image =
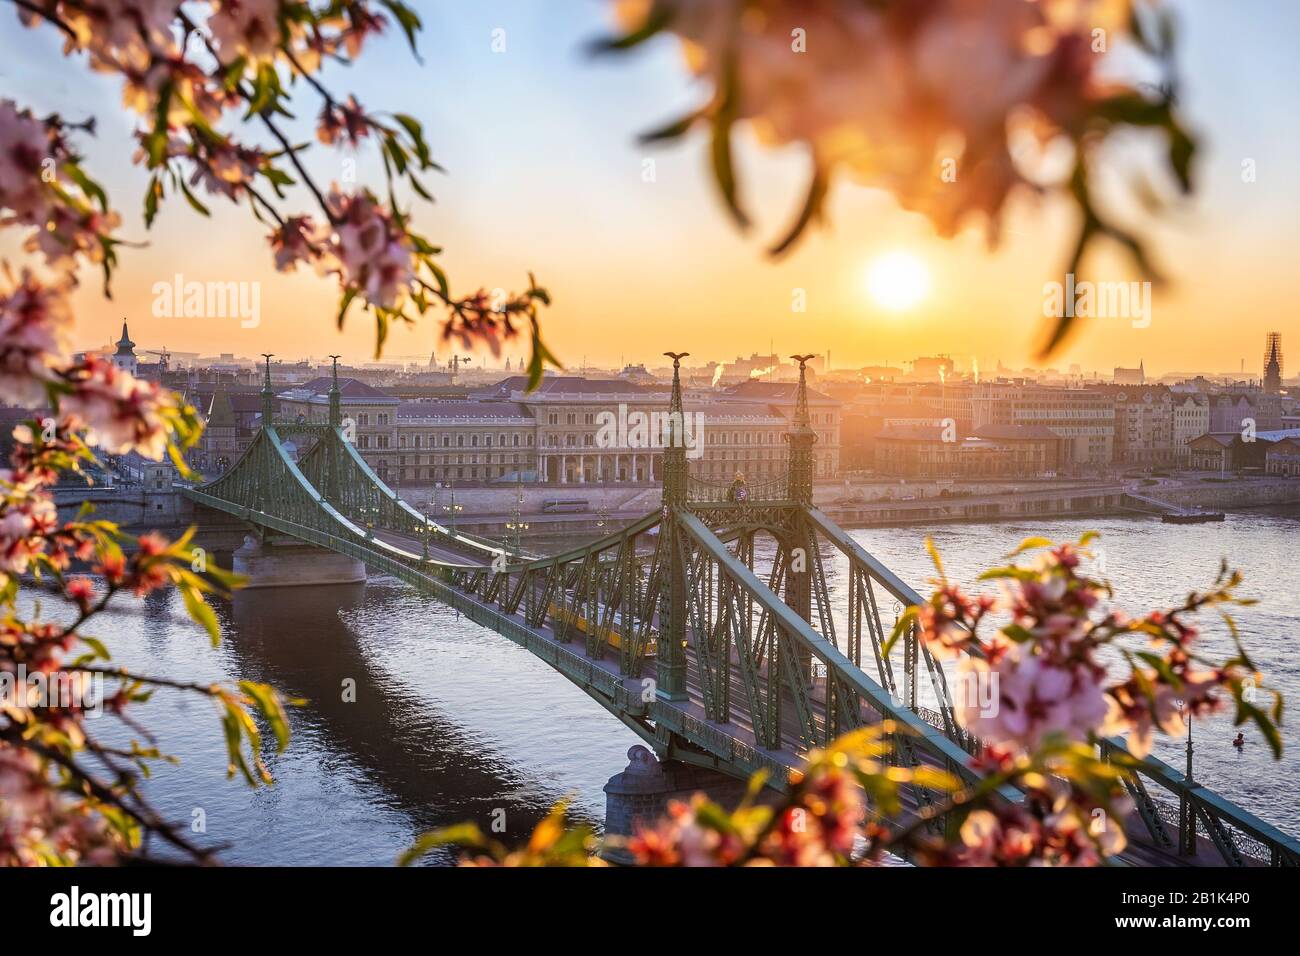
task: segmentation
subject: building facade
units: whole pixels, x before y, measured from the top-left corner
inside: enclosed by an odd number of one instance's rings
[[[1174,428],[1173,395],[1166,386],[1099,386],[1096,390],[1110,395],[1114,403],[1114,460],[1117,465],[1142,468],[1169,467],[1174,464]]]
[[[1286,438],[1272,444],[1265,452],[1265,473],[1271,476],[1280,477],[1300,477],[1300,438]]]
[[[1210,431],[1210,403],[1207,397],[1199,394],[1176,394],[1172,397],[1174,462],[1181,467],[1190,465],[1191,453],[1189,444],[1193,439]]]
[[[1047,428],[1064,441],[1060,444],[1059,470],[1066,474],[1107,468],[1113,463],[1116,428],[1115,398],[1105,392],[1092,389],[1056,389],[1031,384],[989,383],[974,387],[971,403],[974,429],[992,425],[1009,425]]]
[[[952,478],[1031,478],[1054,474],[1060,466],[1060,450],[1065,440],[1050,429],[1040,426],[990,425],[964,437],[955,437],[948,426],[912,426],[887,428],[878,435],[875,450],[875,468],[878,474],[917,479]]]
[[[358,450],[384,481],[427,483],[537,481],[559,485],[594,483],[655,483],[661,480],[669,389],[622,379],[591,379],[575,376],[548,376],[536,390],[527,393],[524,375],[469,392],[464,400],[406,401],[356,379],[339,378],[340,400],[344,423]],[[752,481],[783,473],[787,456],[786,436],[793,420],[795,385],[746,382],[732,388],[687,391],[685,429],[691,473],[706,480],[729,481],[738,473]],[[839,468],[839,402],[812,391],[808,411],[818,438],[814,451],[817,478],[834,476]],[[279,393],[277,416],[287,420],[327,422],[331,377],[322,377]]]

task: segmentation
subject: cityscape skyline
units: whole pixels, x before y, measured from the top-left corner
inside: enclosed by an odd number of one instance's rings
[[[909,357],[885,357],[864,363],[837,363],[831,350],[814,351],[820,372],[833,371],[847,373],[869,369],[889,369],[905,376],[919,373],[918,364],[950,362],[954,375],[974,377],[1018,377],[1031,372],[1092,380],[1113,376],[1117,373],[1140,370],[1152,381],[1204,375],[1244,382],[1262,383],[1269,374],[1270,349],[1281,340],[1281,332],[1267,331],[1264,361],[1253,365],[1243,344],[1238,368],[1165,368],[1141,355],[1134,365],[1117,364],[1094,368],[1072,363],[1063,368],[1052,364],[1016,367],[1005,363],[997,356],[966,356],[941,351]],[[453,347],[443,347],[430,355],[386,354],[381,357],[332,353],[324,356],[306,352],[279,354],[271,353],[274,365],[326,366],[336,357],[343,367],[358,369],[388,369],[409,371],[447,371],[454,360],[462,360],[467,356]],[[143,355],[187,360],[173,363],[180,367],[232,364],[261,366],[268,353],[225,350],[209,353],[168,348],[166,342],[140,342],[138,348]],[[546,369],[546,376],[580,374],[588,372],[612,372],[639,367],[650,369],[671,367],[663,353],[648,355],[620,355],[615,362],[588,361],[586,356],[560,369]],[[504,351],[498,356],[475,354],[459,369],[462,373],[522,371],[525,356]],[[745,364],[744,350],[732,353],[730,358],[690,353],[680,363],[687,368],[715,368]],[[776,363],[750,376],[760,379],[782,367],[795,367],[783,350],[770,343],[766,352],[751,351],[748,360],[775,358]],[[111,335],[101,344],[83,346],[79,351],[112,355],[121,340]],[[1300,373],[1290,372],[1283,365],[1279,372],[1280,382],[1300,381]],[[132,322],[124,317],[122,335]]]
[[[339,73],[363,101],[384,99],[424,121],[435,155],[451,172],[432,183],[439,205],[415,208],[416,221],[445,246],[450,274],[518,289],[532,269],[556,302],[542,317],[544,335],[565,366],[652,360],[667,347],[725,360],[740,342],[777,342],[777,352],[827,348],[846,367],[935,353],[1000,358],[1008,367],[1146,365],[1157,374],[1185,369],[1221,372],[1254,364],[1257,345],[1234,355],[1236,341],[1252,343],[1285,324],[1298,191],[1280,172],[1295,167],[1300,121],[1278,92],[1300,79],[1284,39],[1300,28],[1300,8],[1253,18],[1249,2],[1232,10],[1178,3],[1183,108],[1201,140],[1196,200],[1152,225],[1153,246],[1172,283],[1153,290],[1149,326],[1116,319],[1089,320],[1068,346],[1042,364],[1033,358],[1046,326],[1043,285],[1060,280],[1072,226],[1063,207],[1013,204],[999,251],[988,253],[970,230],[942,241],[921,217],[903,212],[881,193],[842,183],[831,188],[831,228],[815,231],[786,259],[770,262],[757,239],[788,221],[805,161],[797,150],[762,150],[748,137],[739,152],[740,172],[758,202],[754,235],[741,235],[719,214],[712,186],[699,174],[708,149],[697,136],[674,148],[638,147],[636,136],[673,111],[692,89],[670,44],[654,42],[621,72],[583,55],[584,42],[609,28],[598,4],[544,12],[504,1],[442,17],[423,41],[425,62],[441,65],[435,76],[403,54],[399,31],[375,41],[387,68],[367,77]],[[0,95],[16,94],[15,75],[38,110],[105,116],[86,155],[142,248],[123,249],[112,302],[103,301],[98,274],[84,269],[75,299],[77,347],[90,349],[111,341],[125,315],[141,340],[176,351],[343,355],[358,362],[373,354],[374,324],[357,311],[337,334],[333,286],[306,270],[278,275],[269,264],[264,237],[240,209],[216,207],[197,242],[181,209],[164,209],[151,233],[141,228],[137,211],[147,178],[140,168],[103,159],[134,151],[132,122],[114,108],[120,95],[112,79],[92,77],[73,89],[58,71],[57,35],[14,30],[0,35],[0,57],[14,69],[0,79]],[[261,320],[245,329],[238,318],[154,319],[155,287],[179,274],[197,281],[259,283]],[[903,255],[924,272],[920,298],[873,289],[873,268]],[[437,322],[425,320],[414,329],[394,328],[386,352],[425,355],[440,342]],[[1088,274],[1116,282],[1136,279],[1117,259],[1102,253]],[[355,154],[358,180],[376,186],[383,175],[373,148]],[[292,124],[295,137],[311,139],[309,116]],[[340,178],[340,169],[314,167],[323,183]],[[490,36],[505,29],[505,52],[493,52]],[[499,148],[502,129],[513,130],[509,149]],[[790,311],[797,291],[807,311]]]

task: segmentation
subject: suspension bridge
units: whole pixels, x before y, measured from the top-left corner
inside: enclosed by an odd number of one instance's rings
[[[346,439],[336,375],[326,422],[277,422],[268,364],[262,396],[262,428],[242,457],[222,477],[182,492],[199,506],[236,518],[264,541],[287,539],[359,561],[371,570],[398,578],[525,649],[558,671],[636,734],[663,759],[742,779],[761,770],[779,788],[810,750],[856,727],[891,720],[897,727],[891,759],[905,766],[930,765],[974,782],[968,759],[980,746],[955,720],[946,672],[915,633],[905,634],[889,656],[882,652],[890,631],[888,608],[922,603],[922,598],[811,503],[816,434],[810,426],[803,358],[784,475],[740,489],[691,476],[682,434],[681,354],[668,353],[675,365],[664,445],[662,508],[605,537],[557,555],[539,556],[442,525],[416,510],[383,483]],[[1126,785],[1135,805],[1121,862],[1133,865],[1295,866],[1300,863],[1300,842],[1193,780],[1185,773],[1150,757]],[[908,786],[904,805],[911,813],[941,798],[922,786]],[[1105,741],[1103,753],[1121,753],[1122,740]]]

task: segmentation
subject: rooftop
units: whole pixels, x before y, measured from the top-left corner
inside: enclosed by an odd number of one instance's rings
[[[594,396],[627,396],[646,400],[665,397],[669,390],[665,385],[644,386],[622,379],[598,379],[581,376],[546,376],[534,391],[526,395],[526,401],[571,398],[575,399]],[[525,396],[528,380],[526,375],[509,376],[494,385],[469,391],[469,398],[508,398],[514,395]]]
[[[761,400],[785,402],[794,402],[797,391],[797,383],[772,382],[749,380],[729,387],[724,390],[723,396],[732,396],[753,400]],[[808,391],[809,402],[819,404],[839,404],[836,400],[810,387]]]
[[[349,377],[339,377],[340,400],[342,404],[377,404],[398,405],[401,400],[382,391],[360,380]],[[333,380],[331,376],[320,376],[305,383],[297,385],[278,394],[278,398],[289,401],[304,401],[314,404],[323,404],[328,402]]]

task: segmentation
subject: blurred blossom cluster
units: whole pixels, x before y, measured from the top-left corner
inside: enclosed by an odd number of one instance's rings
[[[0,865],[36,866],[60,864],[96,865],[115,862],[118,847],[104,819],[69,801],[49,785],[45,768],[37,757],[28,751],[0,747]]]
[[[26,251],[38,252],[51,268],[70,274],[82,259],[95,263],[112,262],[114,254],[112,232],[120,223],[120,217],[108,208],[101,189],[86,177],[70,145],[70,128],[57,116],[42,119],[8,99],[0,100],[0,228],[15,227],[27,231]]]
[[[1193,141],[1173,112],[1173,27],[1166,10],[1151,0],[610,0],[618,35],[597,45],[599,51],[626,51],[661,33],[678,39],[688,70],[712,91],[708,101],[684,117],[644,135],[648,142],[676,138],[697,125],[710,128],[715,177],[734,217],[744,226],[749,216],[732,157],[732,127],[744,123],[760,145],[805,147],[813,168],[806,200],[790,231],[773,248],[778,254],[792,246],[809,224],[820,219],[832,175],[840,172],[859,184],[888,191],[903,208],[925,215],[940,236],[949,237],[970,220],[996,243],[1008,202],[1016,192],[1056,191],[1080,207],[1082,223],[1069,270],[1073,273],[1089,243],[1108,235],[1132,251],[1139,266],[1154,274],[1139,238],[1129,227],[1102,216],[1091,195],[1101,142],[1120,125],[1153,128],[1166,140],[1168,168],[1180,191],[1189,191]],[[1163,93],[1153,97],[1105,72],[1107,54],[1125,44],[1140,51],[1163,76]],[[1053,348],[1069,326],[1064,320],[1047,341]],[[1072,162],[1045,161],[1064,150]]]

